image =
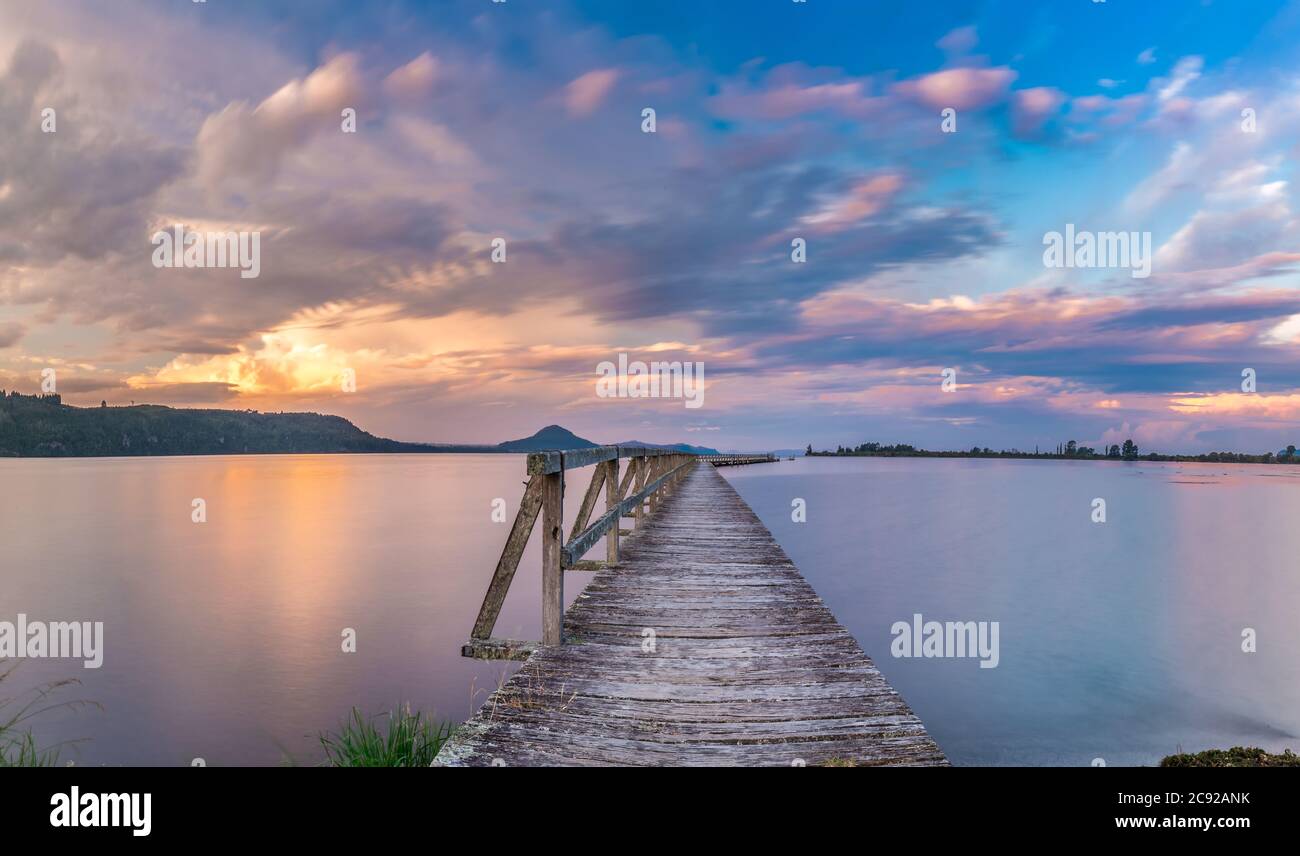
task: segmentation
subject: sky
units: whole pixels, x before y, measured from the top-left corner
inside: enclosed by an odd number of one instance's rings
[[[901,2],[851,0],[311,2],[0,0],[0,388],[36,393],[49,375],[67,404],[149,404],[337,413],[378,435],[413,441],[496,443],[556,422],[594,441],[688,442],[730,450],[904,442],[933,449],[1052,447],[1068,439],[1099,447],[1132,438],[1146,452],[1273,451],[1300,440],[1300,238],[1294,170],[1300,142],[1300,2],[1176,0]],[[704,365],[700,402],[600,395],[599,365],[626,357]],[[179,226],[198,234],[240,232],[259,236],[258,276],[230,267],[158,266],[155,236]],[[1076,267],[1049,264],[1050,235],[1148,238],[1147,265],[1094,252]]]

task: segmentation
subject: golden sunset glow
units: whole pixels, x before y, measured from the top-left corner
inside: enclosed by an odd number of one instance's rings
[[[1300,394],[1223,393],[1211,395],[1178,397],[1171,399],[1169,407],[1175,412],[1211,416],[1233,415],[1257,417],[1272,420],[1300,420]]]

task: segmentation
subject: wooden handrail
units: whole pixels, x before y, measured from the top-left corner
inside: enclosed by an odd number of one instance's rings
[[[721,466],[742,465],[769,462],[775,462],[780,459],[773,453],[764,453],[760,454],[723,454],[698,456],[703,460],[712,464],[716,467]]]
[[[513,524],[482,603],[468,642],[462,648],[463,656],[496,659],[524,659],[541,645],[563,644],[563,577],[565,570],[590,570],[617,565],[619,556],[620,518],[634,511],[638,527],[644,525],[647,506],[652,514],[673,485],[699,460],[699,456],[674,450],[628,446],[602,446],[575,450],[540,451],[527,455],[529,480]],[[542,519],[542,642],[532,642],[493,638],[492,632],[539,513]],[[567,543],[563,539],[563,500],[566,471],[594,465],[594,470]],[[604,536],[607,543],[605,562],[587,562],[581,558]],[[593,522],[589,521],[602,485],[605,489],[605,511]],[[629,459],[629,467],[620,482],[619,459]]]
[[[676,463],[671,469],[638,493],[607,509],[605,513],[580,534],[573,537],[563,548],[563,558],[567,566],[575,563],[613,526],[617,526],[622,514],[635,508],[637,504],[647,500],[685,467],[695,463],[694,457],[683,455],[691,460]]]
[[[636,446],[621,446],[611,445],[572,450],[532,452],[528,454],[528,475],[541,475],[557,473],[564,469],[575,469],[618,458],[646,458],[682,454],[687,454],[672,449],[652,448]]]

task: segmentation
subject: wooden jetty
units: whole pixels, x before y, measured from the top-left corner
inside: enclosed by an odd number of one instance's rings
[[[837,621],[751,509],[707,459],[655,450],[604,447],[529,455],[530,482],[463,655],[526,660],[523,665],[441,749],[434,766],[631,765],[946,765],[946,759],[916,716]],[[539,510],[543,519],[543,640],[536,642],[492,638],[492,628]],[[564,471],[593,464],[596,468],[568,542],[563,541],[562,501]],[[578,570],[597,571],[567,614],[563,613],[563,574]],[[607,546],[603,562],[582,560],[603,536]],[[605,512],[589,524],[600,488],[605,487]],[[619,520],[629,516],[637,521],[634,530],[622,529]],[[630,465],[620,480],[619,461]]]

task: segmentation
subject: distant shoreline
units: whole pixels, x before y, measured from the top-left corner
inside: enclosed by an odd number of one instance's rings
[[[249,409],[175,408],[159,405],[110,406],[102,400],[99,407],[81,407],[64,404],[58,393],[28,395],[0,390],[0,458],[53,458],[168,457],[254,454],[393,454],[493,454],[589,448],[599,445],[556,425],[549,425],[527,437],[495,444],[433,443],[397,441],[369,434],[341,416],[307,412],[265,413]],[[715,449],[682,443],[658,444],[629,440],[618,445],[703,454],[719,454]]]
[[[1188,463],[1300,465],[1300,455],[1293,457],[1280,457],[1272,453],[1258,455],[1230,452],[1217,452],[1198,455],[1172,455],[1149,453],[1130,457],[1102,455],[1075,455],[1051,453],[1030,453],[1014,451],[993,451],[976,453],[972,451],[939,451],[916,450],[912,451],[877,451],[869,452],[847,451],[822,451],[804,452],[803,457],[947,458],[998,459],[1111,462],[1126,463],[1157,462]]]
[[[408,454],[417,455],[440,454],[509,454],[524,455],[528,452],[492,449],[414,449],[370,450],[272,450],[264,451],[205,451],[150,453],[81,453],[46,454],[19,454],[0,449],[0,461],[13,460],[59,460],[175,458],[242,457],[259,457],[309,455],[342,456],[347,455],[383,456]]]

